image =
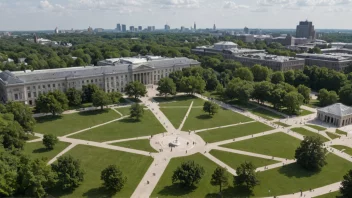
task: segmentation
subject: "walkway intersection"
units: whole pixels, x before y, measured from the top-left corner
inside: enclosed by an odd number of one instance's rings
[[[303,140],[303,136],[295,132],[291,131],[292,128],[301,127],[308,129],[313,132],[318,133],[319,131],[303,125],[316,117],[315,114],[299,117],[289,118],[278,120],[268,121],[260,117],[249,112],[244,112],[220,101],[211,100],[222,107],[253,119],[253,121],[248,122],[191,131],[182,131],[184,124],[193,108],[202,108],[199,106],[193,106],[193,102],[188,106],[171,106],[162,108],[188,108],[187,112],[178,128],[175,128],[165,114],[160,110],[159,103],[153,99],[157,93],[155,89],[148,89],[148,97],[144,97],[140,99],[145,106],[151,111],[163,126],[167,132],[151,136],[138,137],[126,139],[114,140],[103,142],[96,142],[70,138],[70,136],[98,127],[118,121],[127,117],[122,115],[118,110],[112,109],[122,117],[111,121],[59,137],[59,141],[71,143],[71,145],[66,148],[47,163],[50,164],[54,163],[56,159],[72,149],[77,145],[86,145],[138,154],[153,157],[153,162],[136,188],[131,197],[138,198],[150,197],[152,193],[172,158],[188,156],[193,154],[200,153],[218,165],[227,169],[229,173],[236,175],[236,171],[232,168],[209,153],[212,150],[216,150],[243,155],[277,161],[277,163],[262,167],[257,168],[256,172],[260,172],[280,167],[284,164],[296,163],[294,159],[286,159],[255,153],[221,147],[221,145],[237,142],[278,133],[284,133],[298,139]],[[214,130],[221,128],[233,127],[239,125],[248,124],[255,122],[260,122],[274,128],[275,129],[251,135],[207,144],[198,134],[205,131]],[[133,149],[111,145],[113,143],[130,141],[144,139],[150,139],[150,145],[158,152],[154,153]],[[352,146],[352,139],[348,137],[342,137],[326,143],[326,147],[338,156],[352,162],[352,158],[347,154],[332,148],[330,146],[335,144]],[[341,183],[337,182],[323,187],[318,188],[313,191],[303,192],[306,197],[316,196],[329,193],[331,191],[337,191]],[[300,197],[300,191],[294,194],[279,196],[282,197]],[[43,135],[35,133],[39,138],[34,140],[28,141],[28,143],[41,141]],[[273,123],[278,121],[291,126],[283,127]],[[210,99],[198,94],[194,95],[205,100]],[[331,139],[324,133],[322,133],[324,137]],[[315,112],[315,110],[307,107],[310,111]],[[73,111],[67,113],[74,113]]]

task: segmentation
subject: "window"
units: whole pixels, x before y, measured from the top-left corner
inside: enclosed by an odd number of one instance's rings
[[[52,87],[50,86],[52,85],[48,84],[48,88]]]
[[[95,79],[95,82],[97,82],[97,79]]]
[[[18,94],[14,94],[15,100],[18,100]]]
[[[113,77],[111,77],[111,80],[113,80]]]
[[[30,87],[28,85],[27,90],[30,90]]]
[[[45,85],[41,86],[45,89]]]
[[[36,97],[37,97],[37,96],[36,92],[33,92],[33,96]]]
[[[84,84],[84,81],[82,81],[82,84]]]
[[[36,86],[33,86],[33,89],[36,89]]]
[[[33,105],[32,100],[30,100],[29,103],[29,105]]]
[[[53,84],[53,88],[55,88],[55,84]]]
[[[86,80],[87,83],[89,83],[89,80]]]
[[[93,79],[92,78],[91,83],[93,83]]]
[[[29,92],[28,94],[27,92],[28,98],[31,98],[31,93]]]

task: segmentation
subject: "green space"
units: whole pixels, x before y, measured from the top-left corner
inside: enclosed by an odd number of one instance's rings
[[[343,150],[343,152],[345,152],[347,154],[352,156],[352,148],[346,146],[340,145],[332,145],[334,146],[330,146],[341,151]]]
[[[219,94],[215,91],[210,92],[208,91],[207,91],[202,94],[202,95],[206,97],[211,98],[222,101],[223,99],[220,94]]]
[[[252,119],[230,110],[224,109],[220,107],[218,111],[213,117],[209,116],[210,115],[205,112],[204,112],[202,108],[193,108],[190,113],[182,129],[184,131],[200,129],[210,128],[228,125],[235,124],[242,122],[247,122],[252,120]]]
[[[83,145],[78,145],[64,155],[70,155],[81,161],[81,166],[85,171],[84,180],[82,184],[72,192],[64,192],[60,189],[54,190],[51,194],[55,197],[111,197],[109,193],[102,186],[102,182],[100,178],[101,172],[103,169],[110,165],[117,165],[127,178],[127,181],[124,187],[121,191],[116,193],[113,197],[130,197],[138,185],[147,170],[151,164],[153,160],[151,157],[144,156],[130,153],[117,151]]]
[[[142,101],[140,99],[136,98],[125,98],[126,101],[134,103],[139,103]]]
[[[255,108],[259,107],[258,106],[257,104],[253,102],[243,103],[238,100],[232,100],[225,103],[229,103],[229,104],[237,106],[244,109],[245,110],[249,110]]]
[[[319,131],[323,131],[327,129],[325,128],[320,126],[308,124],[305,125],[311,128],[315,129]]]
[[[339,133],[338,134],[347,136],[348,133],[344,131],[337,129],[336,129],[335,133]]]
[[[263,124],[259,122],[252,122],[254,123],[243,124],[235,126],[223,128],[216,129],[197,133],[200,137],[202,137],[204,141],[211,143],[235,138],[251,135],[259,133],[266,131],[272,130],[273,128],[267,125]]]
[[[141,150],[149,152],[156,152],[156,150],[152,148],[150,144],[150,140],[148,139],[142,139],[140,140],[136,140],[121,142],[113,143],[112,145],[128,148],[134,149]]]
[[[305,191],[316,188],[331,184],[342,180],[343,176],[349,171],[351,167],[351,163],[344,159],[332,154],[327,154],[327,165],[323,167],[320,172],[315,172],[307,171],[300,167],[297,163],[287,165],[282,167],[258,173],[258,178],[260,182],[260,185],[254,188],[254,192],[255,196],[260,197],[266,196],[270,197],[293,193],[299,192],[300,190]],[[268,193],[268,189],[270,189],[270,194]]]
[[[260,158],[244,155],[242,155],[234,153],[218,150],[211,150],[209,153],[226,164],[232,168],[236,170],[236,168],[240,166],[240,164],[244,163],[245,162],[251,162],[253,163],[255,167],[259,168],[260,167],[266,166],[272,164],[278,163],[278,161],[276,161],[268,159]]]
[[[69,106],[69,110],[72,110],[84,108],[93,107],[93,103],[84,103],[78,106]]]
[[[169,120],[176,129],[178,129],[184,118],[188,110],[188,108],[160,108],[160,109]]]
[[[84,129],[100,124],[116,119],[121,116],[111,109],[106,109],[104,110],[100,110],[88,111],[70,114],[61,115],[57,116],[47,116],[36,118],[37,123],[34,128],[34,132],[45,134],[53,134],[57,136],[61,136],[65,135]]]
[[[215,163],[201,154],[198,153],[190,156],[178,158],[173,158],[168,165],[153,192],[150,197],[160,197],[158,198],[165,197],[209,197],[209,195],[216,195],[219,190],[218,186],[213,186],[210,184],[211,176],[217,166]],[[183,188],[177,184],[173,184],[171,179],[174,171],[183,162],[187,161],[192,160],[201,165],[205,169],[205,174],[197,185],[196,184],[197,188],[187,189],[188,188]],[[230,177],[230,181],[232,181],[232,177]]]
[[[122,139],[152,135],[164,132],[166,131],[150,110],[146,110],[143,116],[140,121],[136,121],[135,119],[127,118],[98,127],[69,137],[73,138],[101,142]]]
[[[317,198],[335,198],[342,195],[339,193],[341,192],[337,191],[335,192],[330,193],[323,195],[314,197]]]
[[[306,104],[308,107],[315,108],[321,107],[320,104],[319,100],[315,99],[311,99],[309,103],[310,104]]]
[[[304,109],[301,109],[299,115],[300,116],[304,116],[309,115],[315,113]]]
[[[38,142],[26,143],[23,150],[24,154],[28,155],[33,158],[46,158],[47,160],[48,161],[55,157],[58,154],[63,150],[71,144],[69,143],[63,142],[59,142],[55,145],[53,150],[48,150],[43,144],[41,140],[40,142]]]
[[[176,106],[184,106],[189,107],[193,100],[193,106],[203,106],[205,101],[204,100],[192,95],[179,95],[181,96],[167,97],[154,97],[153,99],[158,102],[159,102],[161,107]]]
[[[30,133],[26,133],[25,138],[26,141],[35,140],[33,139],[37,139],[40,137],[35,136]]]
[[[284,118],[284,117],[280,115],[266,109],[259,107],[257,108],[255,108],[250,110],[248,110],[252,113],[258,116],[270,121],[274,119],[280,119]]]
[[[294,159],[295,150],[297,149],[301,141],[282,132],[278,132],[278,133],[262,136],[250,139],[223,145],[220,146],[224,147],[239,150],[266,155],[271,156],[290,159]]]
[[[116,108],[114,109],[116,110],[122,114],[124,116],[130,115],[130,106],[126,107]]]
[[[340,138],[340,136],[336,134],[330,132],[326,132],[327,135],[332,139]]]
[[[285,127],[290,127],[290,125],[280,122],[274,122],[275,124]]]
[[[324,142],[330,141],[329,139],[322,135],[311,131],[304,128],[300,128],[302,127],[298,128],[292,128],[291,130],[300,134],[304,136],[315,136],[320,137],[320,139]]]

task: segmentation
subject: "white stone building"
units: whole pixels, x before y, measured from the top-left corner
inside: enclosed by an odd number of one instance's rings
[[[344,105],[340,103],[336,103],[336,104],[331,105],[317,110],[317,118],[322,121],[336,126],[339,127],[341,127],[352,124],[352,108],[348,106]]]
[[[2,102],[13,101],[19,101],[31,105],[35,105],[36,98],[41,94],[56,90],[66,91],[67,89],[72,88],[81,89],[83,85],[95,84],[106,92],[117,91],[124,92],[125,85],[132,81],[139,81],[146,85],[151,84],[156,84],[160,79],[168,76],[171,72],[185,68],[200,65],[198,61],[186,58],[163,58],[155,59],[141,58],[124,58],[124,61],[114,65],[115,66],[97,66],[77,67],[53,69],[43,70],[25,71],[16,72],[4,71],[0,73],[0,99]]]

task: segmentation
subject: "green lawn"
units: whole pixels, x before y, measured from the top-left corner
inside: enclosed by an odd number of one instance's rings
[[[30,133],[26,133],[25,140],[27,141],[37,139],[40,137],[35,136]]]
[[[307,103],[306,106],[313,108],[316,108],[321,107],[321,106],[319,102],[319,100],[315,99],[311,99],[308,105]]]
[[[223,145],[220,146],[224,147],[239,150],[262,154],[270,156],[285,158],[290,159],[294,159],[295,151],[300,144],[301,141],[284,133],[280,132],[274,134],[258,137],[251,139],[246,140]]]
[[[266,166],[272,164],[278,163],[278,161],[271,160],[267,159],[260,158],[244,155],[237,154],[224,151],[216,150],[211,150],[209,153],[226,164],[232,168],[236,170],[237,167],[239,167],[239,165],[245,162],[251,162],[253,163],[255,167],[259,168],[260,167]]]
[[[84,103],[78,106],[69,106],[69,110],[71,110],[83,108],[93,107],[93,103]]]
[[[232,101],[228,101],[227,103],[237,106],[246,110],[248,110],[253,109],[258,107],[257,104],[257,103],[252,102],[244,103],[240,102],[242,101],[236,100],[230,100]]]
[[[326,132],[327,135],[332,139],[340,138],[341,136],[335,134],[330,132]]]
[[[316,198],[336,198],[337,196],[341,196],[340,192],[338,191],[330,193],[324,195],[313,197]]]
[[[352,148],[346,146],[340,145],[332,145],[334,146],[330,146],[341,151],[342,150],[347,154],[352,156]]]
[[[59,189],[53,191],[52,195],[55,197],[73,197],[71,198],[80,197],[130,197],[143,177],[148,168],[152,163],[153,159],[150,157],[129,153],[82,145],[78,145],[64,155],[70,155],[81,161],[81,166],[85,171],[84,180],[82,184],[72,192],[66,193]],[[102,182],[100,178],[101,172],[103,169],[112,164],[117,165],[127,178],[127,181],[123,189],[119,192],[112,196],[102,186]]]
[[[190,105],[193,100],[193,106],[203,106],[205,101],[204,100],[192,95],[182,95],[180,96],[170,97],[164,98],[166,97],[158,97],[152,98],[155,100],[160,103],[161,108],[162,107],[173,106],[190,106]]]
[[[333,154],[329,154],[327,157],[327,165],[319,172],[313,172],[307,171],[303,169],[296,163],[284,166],[284,167],[274,169],[258,173],[258,178],[261,183],[260,185],[254,188],[254,193],[256,197],[270,196],[272,197],[295,192],[299,192],[300,190],[305,191],[316,188],[331,184],[342,180],[343,176],[350,170],[352,164],[349,162]],[[268,195],[268,189],[272,192]]]
[[[130,141],[122,142],[113,143],[112,145],[123,147],[134,149],[141,150],[149,152],[156,152],[156,150],[152,148],[150,144],[150,140],[148,139],[143,139],[139,140],[134,140]]]
[[[190,156],[178,158],[173,158],[168,165],[153,192],[150,197],[160,197],[158,198],[165,197],[193,197],[197,198],[203,197],[207,197],[216,193],[219,191],[218,187],[213,186],[210,184],[211,176],[217,166],[216,164],[209,159],[198,153]],[[175,169],[183,162],[187,161],[192,160],[201,165],[205,169],[205,173],[199,184],[196,184],[197,188],[187,189],[181,187],[177,184],[172,184],[171,178]],[[229,179],[232,181],[232,178]]]
[[[139,103],[142,101],[140,99],[136,98],[125,98],[125,100],[133,103]]]
[[[257,108],[249,110],[252,113],[258,116],[270,121],[274,119],[280,119],[284,118],[284,117],[273,112],[260,107],[258,108]]]
[[[43,144],[41,140],[40,142],[26,143],[25,143],[23,152],[31,157],[36,158],[44,158],[48,159],[45,161],[48,161],[55,157],[58,154],[63,150],[70,145],[70,143],[62,142],[58,142],[55,146],[53,150],[47,150]]]
[[[165,115],[173,125],[176,129],[178,129],[184,118],[188,110],[188,108],[160,108],[160,109]]]
[[[274,123],[284,127],[290,127],[290,125],[280,122],[274,122]]]
[[[335,132],[339,134],[347,136],[347,132],[341,131],[343,130],[336,129],[336,131]]]
[[[122,114],[124,116],[130,115],[130,106],[126,107],[116,108],[114,109],[116,110]]]
[[[216,114],[212,117],[205,113],[202,108],[193,108],[190,113],[186,121],[182,130],[184,131],[200,129],[210,128],[227,125],[234,124],[242,122],[247,122],[252,120],[252,119],[235,112],[221,108],[219,108],[219,110],[217,114]]]
[[[308,124],[305,125],[309,127],[310,127],[319,131],[323,131],[327,129],[325,128],[320,126]]]
[[[304,136],[316,136],[320,137],[320,139],[324,142],[330,141],[329,139],[324,136],[317,133],[311,131],[304,128],[300,128],[302,127],[298,128],[292,128],[291,130],[300,134]]]
[[[203,138],[203,140],[210,143],[215,142],[246,136],[259,133],[266,131],[272,130],[273,128],[267,125],[263,124],[259,122],[255,122],[251,123],[245,124],[229,127],[216,129],[197,133],[197,134]]]
[[[102,142],[107,141],[137,137],[152,135],[164,132],[166,131],[150,110],[146,110],[140,122],[130,118],[126,118],[122,120],[114,122],[77,134],[69,137],[74,138]]]
[[[89,111],[58,116],[47,116],[36,118],[37,123],[34,128],[34,132],[45,134],[53,134],[57,136],[61,136],[65,135],[87,128],[100,124],[116,119],[120,117],[115,111],[108,109],[101,111],[102,110]]]
[[[304,109],[301,109],[299,115],[300,116],[304,116],[309,115],[315,113]]]

